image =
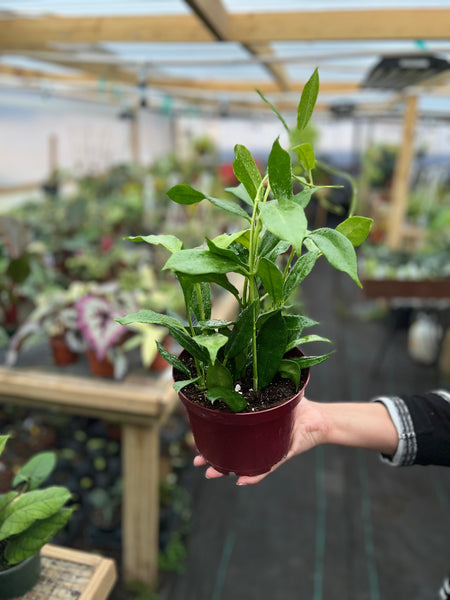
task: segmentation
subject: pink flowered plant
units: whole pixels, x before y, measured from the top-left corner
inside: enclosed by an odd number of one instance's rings
[[[101,360],[105,358],[108,351],[124,334],[124,329],[114,319],[123,315],[123,311],[104,298],[92,295],[88,295],[77,301],[78,325],[88,343],[95,352],[98,359]]]

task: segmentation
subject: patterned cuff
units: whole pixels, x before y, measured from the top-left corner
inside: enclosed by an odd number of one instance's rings
[[[399,441],[397,449],[393,456],[381,455],[382,460],[392,466],[406,466],[414,464],[417,453],[417,444],[416,435],[412,419],[406,404],[400,397],[387,397],[381,396],[373,399],[374,402],[381,402],[386,408],[397,430]]]

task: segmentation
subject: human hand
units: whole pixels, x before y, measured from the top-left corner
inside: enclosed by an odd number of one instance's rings
[[[272,467],[270,471],[266,473],[254,476],[240,476],[237,481],[237,485],[250,485],[258,483],[283,464],[298,454],[300,454],[322,443],[325,438],[326,428],[326,422],[318,403],[313,402],[303,398],[296,407],[294,413],[294,425],[291,445],[287,454],[282,460]],[[222,477],[224,475],[209,465],[205,472],[206,478],[211,479]],[[194,458],[194,465],[200,467],[207,466],[208,463],[202,455],[199,455]]]

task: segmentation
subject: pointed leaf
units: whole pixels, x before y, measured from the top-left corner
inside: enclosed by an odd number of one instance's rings
[[[296,389],[298,389],[301,377],[301,370],[298,364],[294,361],[287,359],[282,359],[278,371],[282,377],[290,379],[294,384]]]
[[[308,143],[303,143],[293,148],[293,151],[295,151],[298,157],[298,159],[304,170],[308,172],[315,168],[315,157],[313,147]]]
[[[190,185],[184,183],[180,184],[177,184],[167,191],[167,195],[168,195],[170,199],[177,203],[185,205],[189,205],[197,203],[205,199],[205,195],[191,187]]]
[[[177,394],[185,387],[191,384],[192,383],[196,383],[201,378],[198,377],[187,380],[177,381],[173,382],[173,387]]]
[[[245,230],[239,231],[232,234],[225,233],[217,236],[212,240],[217,247],[223,248],[227,248],[235,242],[238,242],[242,244],[247,248],[249,244],[250,232],[249,228]]]
[[[288,351],[296,347],[301,346],[304,344],[312,342],[317,342],[321,341],[322,342],[331,343],[330,339],[317,335],[311,335],[307,336],[298,337],[288,342],[287,346],[286,351]]]
[[[142,241],[154,245],[162,245],[172,253],[179,250],[183,248],[183,242],[173,235],[168,234],[164,235],[130,236],[124,239],[134,242],[140,242]]]
[[[71,493],[66,488],[58,486],[52,486],[43,490],[35,490],[22,494],[16,499],[5,507],[2,515],[4,520],[0,527],[0,540],[17,534],[28,528],[31,524],[37,520],[48,518],[58,511],[71,497]]]
[[[188,334],[178,329],[173,329],[169,327],[169,331],[176,341],[190,354],[195,358],[199,359],[202,363],[208,364],[209,360],[209,355],[205,348],[196,343],[196,341]]]
[[[234,412],[239,412],[245,409],[247,405],[245,398],[239,393],[234,391],[227,388],[216,387],[208,390],[207,393],[207,398],[213,403],[218,400],[221,400],[227,404],[230,409]]]
[[[242,201],[246,204],[251,207],[253,207],[253,202],[245,188],[241,182],[238,186],[234,187],[229,187],[225,188],[225,191],[233,194]]]
[[[260,205],[259,207],[261,218],[265,227],[280,239],[290,242],[299,256],[301,253],[302,244],[307,228],[307,222],[304,210],[293,201],[283,201],[281,204],[277,199]]]
[[[150,309],[145,309],[117,319],[115,320],[122,325],[126,325],[134,323],[142,323],[157,324],[172,328],[185,329],[184,324],[179,320],[173,317],[163,314],[157,313]]]
[[[322,228],[316,230],[308,235],[308,238],[312,240],[321,251],[333,267],[348,274],[357,283],[359,287],[363,287],[358,277],[357,268],[357,259],[355,251],[352,244],[347,237],[338,231],[326,228]]]
[[[157,344],[158,351],[162,358],[166,360],[173,367],[184,374],[190,377],[191,373],[185,364],[177,357],[171,353],[158,341],[156,341],[156,346]]]
[[[268,173],[270,186],[275,198],[281,201],[284,200],[290,200],[293,194],[292,189],[292,182],[291,161],[289,153],[280,146],[278,138],[273,144],[268,160]]]
[[[208,273],[218,273],[222,274],[230,272],[240,272],[241,268],[237,262],[226,257],[216,255],[208,250],[200,249],[191,249],[181,250],[172,254],[163,267],[164,270],[168,270],[177,271],[191,275],[202,275]]]
[[[237,204],[229,200],[220,199],[207,196],[208,201],[209,201],[214,205],[219,208],[234,215],[242,217],[251,222],[251,218],[246,211]]]
[[[0,438],[0,456],[3,452],[5,447],[8,440],[11,436],[9,435],[1,435]]]
[[[305,209],[309,203],[313,194],[319,188],[315,187],[316,188],[307,188],[305,189],[293,196],[292,200],[295,202],[300,206]]]
[[[319,85],[319,80],[318,69],[316,69],[304,87],[302,93],[298,108],[297,123],[297,128],[300,132],[305,128],[311,118],[318,95]]]
[[[318,322],[307,317],[303,315],[285,315],[284,318],[286,326],[289,331],[294,331],[299,335],[303,329],[309,327],[313,326],[318,324]]]
[[[258,379],[258,385],[260,389],[264,388],[271,382],[279,367],[281,361],[286,350],[286,345],[288,334],[285,322],[280,312],[277,312],[264,322],[257,336],[257,357]]]
[[[42,452],[35,455],[24,465],[22,467],[13,479],[12,486],[15,487],[23,482],[28,482],[30,490],[33,490],[40,486],[49,476],[53,471],[56,465],[56,454],[50,451],[48,452]]]
[[[360,245],[368,237],[373,220],[367,217],[353,216],[348,218],[337,226],[336,230],[346,236],[355,247]]]
[[[206,348],[209,354],[210,360],[213,365],[215,363],[218,351],[228,342],[228,337],[220,333],[216,333],[211,335],[203,334],[205,335],[198,335],[193,337],[196,343]]]
[[[291,358],[288,360],[293,360],[299,365],[300,369],[305,369],[320,363],[324,361],[330,357],[334,353],[332,352],[324,355],[318,356],[306,356],[295,358]]]
[[[258,188],[261,185],[262,179],[261,175],[249,150],[244,145],[236,145],[234,150],[235,154],[235,158],[233,164],[233,169],[237,179],[243,184],[252,201],[256,198]]]
[[[29,557],[34,555],[60,531],[68,522],[75,508],[62,508],[55,514],[45,519],[38,521],[33,524],[25,531],[11,538],[8,542],[5,551],[5,557],[9,564],[13,565],[23,561]]]
[[[284,284],[283,291],[283,298],[286,300],[311,271],[319,255],[319,252],[308,252],[299,258],[291,269]]]
[[[264,257],[259,260],[257,275],[261,278],[261,280],[266,291],[277,305],[282,300],[283,282],[283,276],[278,267],[271,261]]]

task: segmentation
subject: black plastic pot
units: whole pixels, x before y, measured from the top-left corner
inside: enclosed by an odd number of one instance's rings
[[[0,600],[7,600],[19,597],[23,595],[33,587],[39,579],[41,567],[40,562],[40,554],[38,553],[33,556],[18,564],[6,570],[0,571]]]

